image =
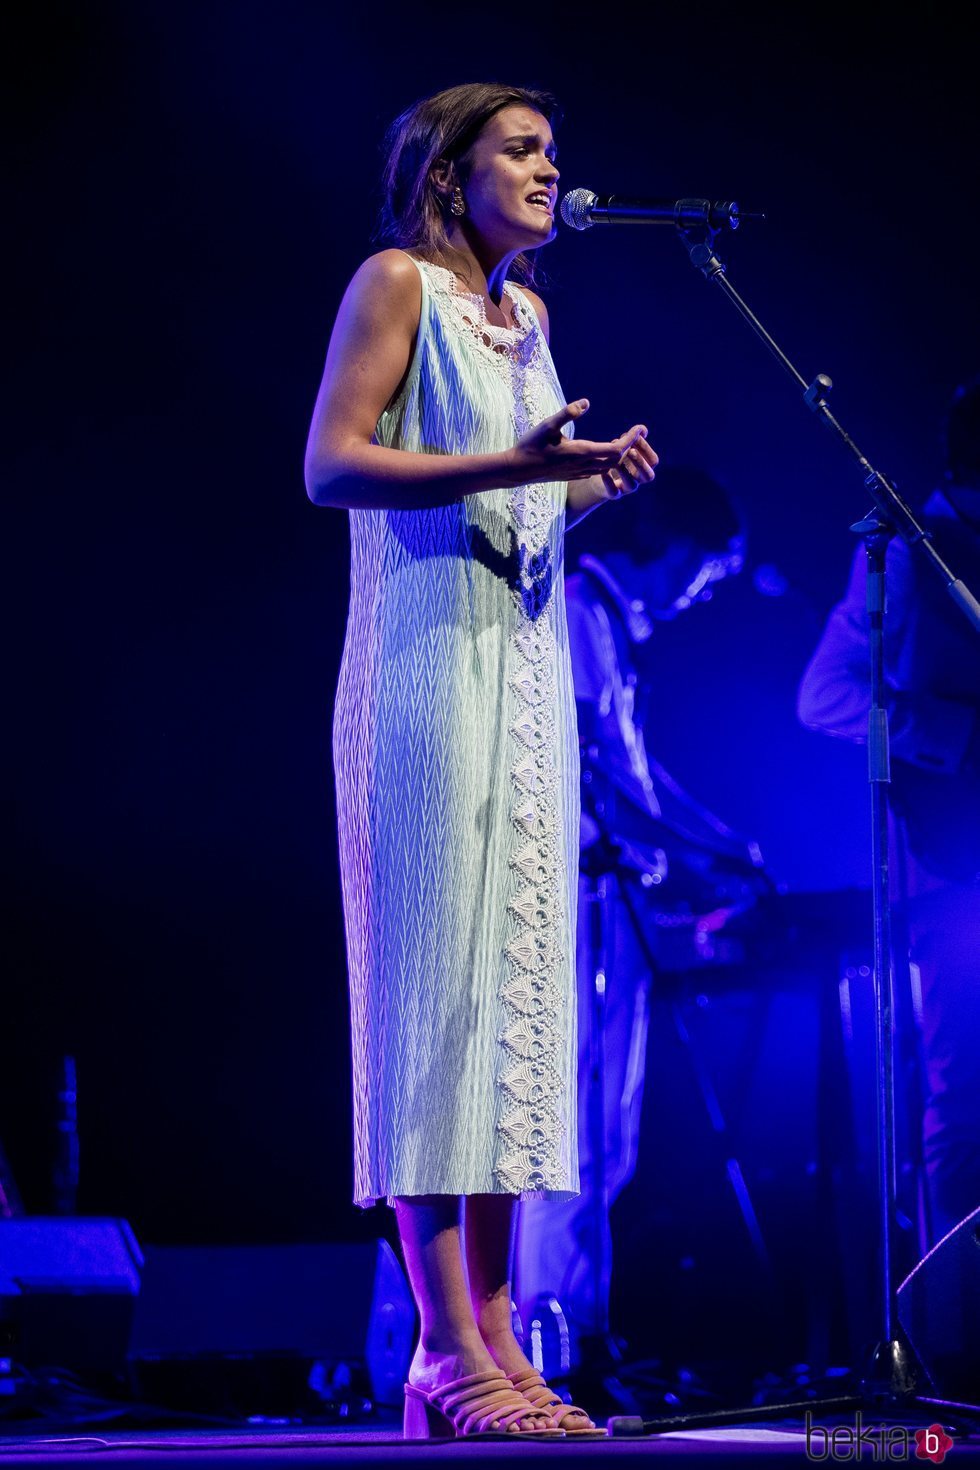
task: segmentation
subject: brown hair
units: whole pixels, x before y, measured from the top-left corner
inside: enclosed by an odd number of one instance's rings
[[[386,165],[384,175],[385,198],[378,236],[387,243],[438,258],[453,255],[446,228],[445,207],[432,176],[433,165],[441,158],[454,165],[458,177],[465,182],[469,152],[486,124],[499,110],[510,105],[528,105],[552,122],[557,112],[556,100],[547,92],[493,83],[459,84],[416,102],[395,119],[385,137]],[[534,273],[530,257],[518,254],[511,269],[519,281],[532,282]]]

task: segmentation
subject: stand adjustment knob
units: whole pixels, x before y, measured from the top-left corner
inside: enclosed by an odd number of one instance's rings
[[[812,411],[816,411],[825,405],[826,399],[833,387],[831,378],[825,374],[818,374],[806,390],[803,399]]]

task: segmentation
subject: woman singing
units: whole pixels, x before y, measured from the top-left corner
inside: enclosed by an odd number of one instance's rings
[[[355,1109],[355,1200],[393,1202],[422,1332],[406,1384],[405,1435],[580,1436],[600,1434],[584,1412],[563,1404],[530,1365],[512,1332],[510,1275],[515,1202],[522,1197],[566,1198],[577,1192],[574,931],[579,812],[577,739],[563,595],[563,531],[595,507],[652,481],[657,459],[640,424],[608,444],[571,437],[588,401],[565,402],[550,355],[546,307],[531,289],[528,254],[553,239],[557,179],[552,98],[522,88],[476,84],[453,87],[410,107],[390,129],[386,230],[392,244],[358,268],[337,315],[309,437],[305,482],[313,502],[350,510],[351,602],[335,709],[334,753],[351,1004]]]

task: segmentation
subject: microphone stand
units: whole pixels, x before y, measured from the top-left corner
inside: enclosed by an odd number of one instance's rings
[[[678,234],[695,268],[720,288],[801,389],[805,403],[853,457],[876,504],[870,515],[850,528],[864,537],[868,559],[868,609],[870,644],[871,698],[868,733],[871,824],[873,949],[876,1073],[876,1132],[878,1175],[878,1261],[876,1342],[862,1374],[859,1396],[822,1401],[824,1410],[868,1406],[906,1410],[916,1405],[980,1415],[980,1406],[948,1403],[916,1393],[920,1366],[897,1332],[896,1285],[893,1278],[892,1245],[896,1208],[894,1055],[894,983],[891,948],[888,870],[887,815],[884,787],[889,781],[889,733],[884,697],[883,616],[885,601],[885,553],[892,536],[897,533],[924,556],[974,630],[980,633],[980,602],[941,559],[930,538],[886,476],[872,465],[830,410],[827,399],[833,382],[821,373],[809,385],[727,279],[726,269],[713,250],[718,230],[706,222],[697,230],[678,227]],[[718,1424],[788,1413],[796,1409],[820,1410],[820,1400],[803,1404],[762,1406],[704,1416],[681,1416],[643,1422],[642,1433],[658,1433],[709,1421]],[[611,1434],[637,1434],[637,1421],[624,1419],[608,1422]]]

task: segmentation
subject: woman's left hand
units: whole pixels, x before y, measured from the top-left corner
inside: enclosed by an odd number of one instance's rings
[[[658,456],[648,442],[644,430],[636,435],[622,455],[619,464],[597,477],[603,492],[599,499],[616,499],[634,492],[654,480]]]
[[[568,529],[602,504],[619,499],[634,492],[654,480],[658,456],[648,442],[646,426],[641,426],[623,452],[617,464],[606,470],[585,480],[570,481],[567,488],[565,525]]]

